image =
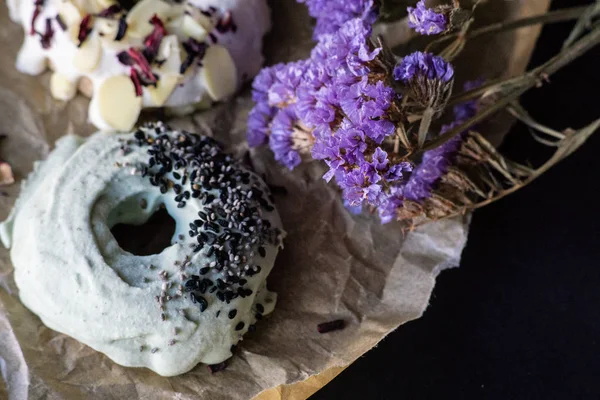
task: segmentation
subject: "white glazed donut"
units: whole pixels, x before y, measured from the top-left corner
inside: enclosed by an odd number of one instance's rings
[[[259,177],[225,154],[212,139],[183,132],[171,131],[163,124],[141,128],[134,135],[97,133],[88,139],[70,135],[61,139],[47,160],[37,165],[25,184],[9,219],[0,227],[0,237],[10,251],[20,298],[24,305],[41,318],[48,327],[71,336],[108,356],[120,365],[149,368],[164,377],[185,373],[199,363],[218,364],[231,356],[231,349],[263,314],[271,313],[277,296],[266,289],[266,279],[272,267],[283,237],[279,215],[272,205],[268,189]],[[177,224],[171,245],[158,254],[139,256],[122,250],[110,230],[117,223],[143,224],[162,204]]]
[[[35,75],[42,73],[49,65],[54,71],[50,83],[51,95],[60,100],[69,100],[76,94],[78,86],[90,86],[85,92],[92,97],[89,110],[89,119],[98,129],[127,131],[131,130],[143,108],[166,107],[181,113],[208,106],[233,94],[243,80],[253,77],[260,69],[262,62],[262,37],[270,28],[269,10],[265,0],[185,0],[181,3],[158,0],[141,0],[128,12],[122,9],[115,0],[7,0],[12,20],[23,24],[25,39],[17,59],[17,68],[22,72]]]

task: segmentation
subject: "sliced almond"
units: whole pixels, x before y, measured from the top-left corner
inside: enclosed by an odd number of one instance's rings
[[[201,10],[197,7],[190,3],[187,3],[185,7],[186,15],[191,15],[195,21],[201,25],[205,30],[209,32],[214,29],[214,25],[211,19],[207,16],[201,13]]]
[[[171,5],[160,0],[142,0],[133,7],[127,15],[126,21],[128,24],[128,34],[139,37],[144,37],[151,33],[153,29],[153,25],[149,22],[153,15],[157,15],[165,23],[170,19],[182,14],[183,6],[177,5]]]
[[[79,26],[80,23],[83,17],[82,13],[76,5],[69,1],[62,1],[58,6],[58,14],[61,18],[64,23],[68,26],[75,26],[73,25]]]
[[[96,3],[97,7],[102,10],[105,9],[106,9],[113,5],[118,4],[118,2],[113,0],[95,0],[92,2]]]
[[[123,75],[119,75],[108,78],[98,89],[98,105],[100,114],[106,123],[116,130],[123,131],[130,131],[136,123],[142,108],[142,96],[136,96],[134,84],[128,76]]]
[[[163,38],[159,48],[157,58],[162,63],[158,69],[159,72],[169,74],[178,75],[181,64],[181,51],[178,38],[174,35],[168,35]]]
[[[182,19],[182,27],[183,33],[187,36],[192,38],[200,42],[204,41],[208,35],[207,30],[197,21],[190,15],[184,15]]]
[[[104,7],[99,4],[95,1],[83,0],[72,0],[75,5],[79,8],[83,14],[95,14],[99,12],[106,7]]]
[[[152,106],[159,107],[163,106],[176,87],[179,82],[179,75],[162,75],[158,81],[156,87],[151,86],[146,88],[152,100]]]
[[[94,22],[94,27],[98,33],[98,35],[104,39],[113,41],[116,36],[118,29],[119,22],[117,20],[113,20],[104,18],[99,18]]]
[[[213,100],[218,101],[223,99],[231,95],[235,92],[237,85],[237,71],[233,60],[228,50],[224,47],[220,45],[213,45],[208,48],[202,62],[202,66],[200,70],[199,76],[205,86],[208,93]]]
[[[101,42],[96,33],[91,33],[77,50],[73,59],[73,65],[79,72],[86,73],[91,72],[95,69],[99,62],[102,54]]]
[[[77,84],[70,80],[60,73],[54,72],[50,79],[50,91],[52,95],[56,99],[66,101],[71,100],[75,95],[77,91]]]

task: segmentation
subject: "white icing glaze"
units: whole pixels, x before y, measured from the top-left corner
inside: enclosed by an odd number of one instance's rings
[[[105,80],[116,75],[129,75],[131,67],[122,64],[117,58],[117,54],[131,47],[142,49],[145,36],[139,34],[130,26],[124,38],[118,42],[111,39],[115,33],[100,37],[101,24],[114,23],[102,18],[95,18],[92,32],[83,43],[83,48],[96,39],[101,43],[99,61],[94,67],[89,56],[82,58],[87,62],[91,62],[92,69],[83,71],[74,65],[78,47],[79,17],[67,22],[68,30],[62,30],[55,17],[67,6],[76,6],[82,17],[89,13],[94,14],[108,7],[115,0],[44,0],[34,26],[38,34],[30,34],[32,17],[36,8],[34,0],[9,0],[8,5],[11,18],[24,26],[25,39],[17,58],[16,67],[24,73],[35,75],[42,73],[50,65],[52,69],[74,85],[83,77],[91,79],[93,93],[89,111],[89,121],[101,130],[116,130],[124,128],[111,126],[102,116],[101,105],[95,95]],[[168,34],[182,43],[190,37],[183,32],[179,17],[183,19],[185,10],[191,10],[206,23],[208,19],[199,14],[199,10],[214,9],[208,32],[216,39],[216,45],[209,35],[204,42],[210,45],[224,46],[233,59],[237,80],[232,87],[239,86],[243,79],[251,78],[258,72],[262,64],[262,37],[270,28],[269,10],[265,0],[188,0],[184,5],[168,5],[169,16],[161,17]],[[179,81],[162,106],[191,112],[198,103],[205,104],[210,97],[206,90],[207,83],[201,77],[202,66],[194,63],[182,77],[178,70],[186,55],[185,50],[180,49],[180,56],[168,61],[161,66],[152,63],[152,69],[155,74],[176,76]],[[231,13],[237,30],[221,33],[214,27],[226,13]],[[46,31],[46,19],[50,19],[54,33],[47,49],[43,48],[40,35]],[[148,87],[144,87],[142,108],[157,107],[149,93]],[[159,0],[142,0],[148,3],[159,3],[163,8],[167,4]],[[114,101],[119,101],[120,94],[116,92]],[[222,100],[222,98],[213,98],[209,100]],[[72,92],[67,90],[62,93]]]
[[[132,146],[132,152],[124,156],[120,150],[123,138],[131,139],[131,135],[98,133],[87,139],[70,135],[61,139],[46,161],[39,163],[24,185],[9,219],[0,226],[0,238],[5,245],[10,247],[20,297],[24,305],[40,317],[48,327],[71,336],[108,356],[120,365],[149,368],[165,377],[185,373],[199,363],[216,364],[230,357],[230,349],[255,322],[256,303],[263,304],[265,314],[273,311],[276,295],[266,290],[266,278],[272,268],[278,249],[276,245],[265,245],[266,255],[251,256],[248,262],[262,265],[261,271],[248,279],[246,286],[254,292],[249,296],[235,298],[228,305],[207,292],[204,296],[209,305],[204,312],[191,302],[188,294],[165,302],[165,308],[162,312],[154,297],[161,294],[163,282],[158,275],[161,270],[167,271],[172,287],[166,292],[174,297],[179,284],[185,284],[180,278],[182,271],[190,276],[211,260],[202,251],[194,253],[189,245],[197,240],[188,236],[188,225],[204,207],[197,199],[190,198],[184,208],[178,208],[172,190],[164,194],[145,177],[132,173],[132,166],[148,162],[147,148]],[[146,256],[136,256],[121,249],[109,229],[117,223],[144,223],[162,203],[176,222],[176,229],[171,245],[158,254]],[[275,227],[282,227],[276,210],[262,215]],[[209,278],[214,281],[222,274],[213,270],[200,278]],[[190,266],[184,268],[176,265],[190,255]],[[231,309],[238,310],[234,319],[227,318]],[[147,202],[145,209],[139,206],[141,198]],[[236,325],[242,321],[244,329],[236,330]],[[179,313],[178,309],[185,309],[185,317]],[[161,312],[165,314],[167,320],[161,321]]]

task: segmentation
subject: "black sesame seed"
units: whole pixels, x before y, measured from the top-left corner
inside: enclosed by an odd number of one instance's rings
[[[186,203],[185,201],[182,201],[177,204],[177,208],[181,208],[185,207]]]
[[[258,303],[255,306],[258,312],[262,313],[260,314],[264,313],[264,306],[262,304]]]
[[[208,282],[206,280],[202,280],[199,285],[199,291],[203,294],[205,294],[208,288]]]
[[[248,332],[251,333],[255,331],[256,329],[255,325],[249,325],[248,328]]]
[[[199,301],[198,300],[195,294],[194,293],[190,293],[190,299],[191,299],[193,304],[195,304]]]
[[[241,321],[241,322],[238,323],[235,328],[236,331],[239,331],[243,329],[245,325],[245,323]]]
[[[265,248],[261,246],[261,247],[258,248],[258,253],[259,251],[260,256],[264,258],[266,256],[266,252]]]
[[[204,267],[199,270],[200,275],[204,275],[208,273],[210,271],[210,267]]]
[[[263,315],[259,313],[256,313],[255,315],[255,319],[257,320],[261,320],[263,317]]]
[[[147,137],[146,136],[143,131],[139,130],[134,133],[134,137],[139,140],[143,140]]]
[[[217,289],[217,287],[216,286],[212,286],[208,291],[210,293],[214,293]]]
[[[229,311],[228,315],[229,319],[234,319],[237,314],[237,310],[235,309],[231,309],[233,310]]]
[[[216,297],[221,301],[225,301],[225,296],[223,292],[219,291],[216,292]]]
[[[208,302],[201,296],[196,296],[196,298],[199,304],[200,311],[203,312],[207,309],[208,305]]]

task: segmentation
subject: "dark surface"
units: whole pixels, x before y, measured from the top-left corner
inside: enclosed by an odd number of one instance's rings
[[[467,245],[460,268],[441,273],[428,308],[423,318],[404,325],[310,399],[436,399],[440,398],[483,399],[600,399],[600,144],[600,133],[596,133],[583,148],[528,187],[475,213]],[[600,116],[600,49],[597,48],[553,77],[550,83],[527,94],[521,103],[541,122],[558,129],[582,127]],[[544,28],[530,66],[538,65],[558,51],[573,24],[559,24]],[[502,148],[509,155],[520,157],[530,154],[529,160],[538,161],[547,153],[528,138],[528,131],[521,126],[515,126]],[[566,0],[553,2],[553,9],[592,2]]]

